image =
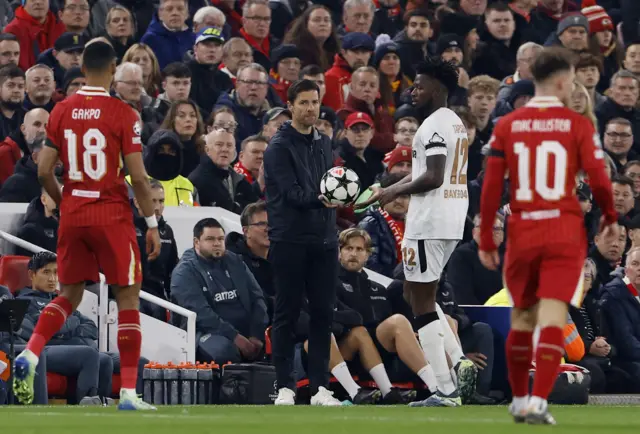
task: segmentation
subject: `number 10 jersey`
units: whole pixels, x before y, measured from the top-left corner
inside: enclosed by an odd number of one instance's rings
[[[63,199],[60,208],[61,224],[73,226],[101,226],[132,222],[132,213],[124,177],[124,157],[130,153],[141,152],[141,125],[137,115],[131,107],[120,99],[111,97],[105,89],[85,86],[75,94],[57,104],[51,113],[47,128],[47,145],[57,150],[64,166],[63,191]]]
[[[414,138],[412,148],[412,180],[427,172],[427,160],[429,156],[442,155],[446,156],[446,166],[444,172],[444,181],[440,187],[425,193],[412,195],[406,220],[405,237],[416,240],[438,239],[443,240],[458,240],[462,239],[468,206],[467,176],[468,154],[469,146],[466,129],[461,120],[453,111],[447,108],[440,108],[429,116],[421,125]]]

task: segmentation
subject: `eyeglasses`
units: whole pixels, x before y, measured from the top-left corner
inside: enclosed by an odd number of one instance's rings
[[[268,222],[266,221],[259,221],[257,222],[251,223],[247,226],[255,226],[260,228],[264,228],[268,227]]]
[[[228,122],[215,122],[213,125],[213,129],[216,130],[224,130],[228,132],[233,133],[237,129],[238,123],[234,121],[230,121]]]
[[[633,135],[629,133],[624,133],[610,132],[606,132],[605,134],[610,137],[614,139],[618,138],[621,139],[628,139],[632,137]]]
[[[245,17],[246,19],[255,21],[259,22],[268,23],[272,21],[271,17],[257,16],[252,16],[250,17]]]
[[[266,81],[254,80],[245,80],[239,79],[236,81],[245,84],[249,86],[254,86],[259,87],[267,85],[267,83]]]

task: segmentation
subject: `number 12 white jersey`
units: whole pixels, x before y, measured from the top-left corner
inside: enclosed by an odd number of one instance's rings
[[[467,173],[469,143],[466,130],[460,118],[449,108],[440,108],[429,116],[421,125],[414,138],[412,148],[412,180],[427,172],[427,157],[437,155],[446,155],[446,164],[443,183],[440,187],[425,193],[412,195],[410,201],[406,222],[405,237],[411,239],[431,239],[458,240],[462,239],[468,206]]]

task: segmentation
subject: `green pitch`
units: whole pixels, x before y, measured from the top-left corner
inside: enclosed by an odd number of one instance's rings
[[[509,434],[543,432],[584,434],[631,433],[637,434],[640,429],[640,419],[637,407],[553,407],[552,411],[559,425],[554,427],[516,425],[512,423],[505,407],[483,407],[441,408],[375,407],[371,406],[338,408],[253,406],[216,406],[186,407],[180,406],[162,407],[156,412],[117,412],[115,408],[50,406],[44,407],[12,407],[2,406],[0,410],[0,431],[4,433],[21,434],[195,434],[213,433],[218,434],[242,434],[246,433],[273,434],[293,433],[298,434],[435,434],[439,433],[454,434],[460,433],[477,434]]]

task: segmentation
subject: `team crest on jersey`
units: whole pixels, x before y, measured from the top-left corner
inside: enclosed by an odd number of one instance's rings
[[[141,125],[139,121],[134,122],[133,131],[136,136],[140,136],[142,131],[142,129]]]

